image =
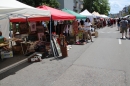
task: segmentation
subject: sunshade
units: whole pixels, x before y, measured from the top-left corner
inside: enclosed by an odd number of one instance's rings
[[[95,12],[91,13],[97,17],[101,17],[99,13],[94,11]]]
[[[18,20],[17,23],[19,20],[19,22],[24,20],[25,22],[26,18],[30,19],[28,18],[35,18],[36,21],[38,19],[39,21],[39,16],[41,18],[42,16],[42,20],[44,18],[45,20],[47,20],[45,19],[50,20],[50,15],[51,17],[50,12],[50,11],[45,10],[41,10],[30,6],[15,0],[1,0],[0,3],[0,14],[8,15],[12,16],[10,18],[12,22],[14,18],[16,22],[16,19]],[[15,19],[14,16],[13,15],[15,15]]]
[[[93,18],[96,18],[96,16],[91,13],[86,9],[79,14],[87,16],[87,18],[89,18],[91,22],[93,22]]]
[[[95,16],[86,9],[79,14],[84,15],[86,15],[84,16],[96,18],[96,16]]]
[[[47,10],[51,11],[52,20],[72,20],[76,19],[76,17],[72,15],[57,9],[44,5],[42,6],[36,7],[43,10]]]
[[[66,12],[75,16],[76,16],[76,19],[86,19],[86,16],[80,14],[68,9],[64,8],[64,9],[61,10],[65,12]]]

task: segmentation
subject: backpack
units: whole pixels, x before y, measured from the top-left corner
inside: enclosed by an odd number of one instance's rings
[[[125,20],[124,19],[121,23],[121,27],[124,28],[128,27],[127,26],[127,21]]]

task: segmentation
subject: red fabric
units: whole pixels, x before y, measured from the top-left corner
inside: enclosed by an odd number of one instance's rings
[[[32,18],[28,18],[26,21],[26,18],[16,18],[10,19],[10,22],[20,22],[33,21],[47,21],[51,19],[48,17],[34,17]]]
[[[51,11],[52,19],[55,20],[72,20],[76,19],[76,17],[72,15],[57,9],[55,9],[44,5],[42,6],[37,7],[37,8],[45,10],[47,10]]]
[[[50,20],[50,17],[36,17],[32,18],[28,18],[28,21],[46,21]]]
[[[10,19],[10,22],[26,22],[26,19],[22,18],[13,18],[15,19]]]

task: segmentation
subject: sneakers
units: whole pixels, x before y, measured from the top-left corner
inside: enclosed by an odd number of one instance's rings
[[[122,36],[120,39],[124,39]]]
[[[128,38],[126,35],[125,38]]]

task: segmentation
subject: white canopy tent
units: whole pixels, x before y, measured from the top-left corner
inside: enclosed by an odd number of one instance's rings
[[[30,15],[39,15],[47,17],[50,17],[51,16],[50,11],[38,9],[27,5],[15,0],[1,0],[0,3],[0,14],[15,14]]]
[[[101,14],[100,15],[101,17],[106,19],[109,18],[108,16]]]
[[[130,15],[127,15],[122,18],[129,18],[130,16]]]
[[[15,0],[1,0],[0,3],[0,21],[4,21],[2,20],[4,19],[8,20],[9,23],[9,19],[18,19],[20,20],[16,20],[14,21],[19,21],[23,19],[24,20],[26,20],[27,18],[30,19],[28,18],[32,19],[33,18],[38,19],[36,18],[40,19],[42,18],[49,19],[50,19],[51,14],[50,11],[46,10],[43,10],[32,7],[27,5]],[[6,35],[3,34],[4,37],[10,36],[8,35],[9,33],[9,27],[5,28],[1,27],[3,28],[0,28],[0,30],[3,32],[7,32],[4,34],[8,34]],[[4,25],[2,24],[4,23],[0,23],[0,26]],[[7,30],[8,28],[8,31],[5,31],[5,29]]]
[[[91,22],[93,22],[93,18],[95,18],[97,17],[92,14],[86,9],[87,10],[85,10],[79,14],[87,16],[87,18],[89,18]]]
[[[99,13],[94,11],[92,14],[96,16],[98,18],[100,18],[101,17]]]

